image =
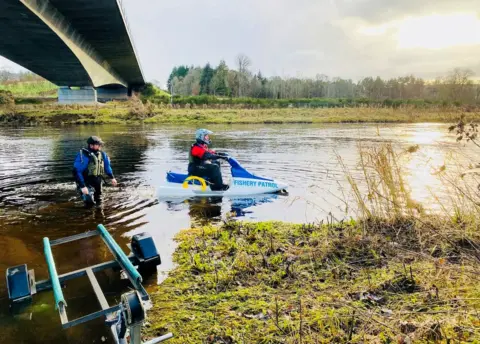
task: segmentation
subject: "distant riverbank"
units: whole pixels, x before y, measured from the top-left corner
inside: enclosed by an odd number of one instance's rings
[[[75,124],[139,123],[202,123],[206,124],[255,123],[273,124],[278,123],[408,123],[427,122],[450,123],[457,121],[463,113],[466,117],[466,121],[477,121],[480,117],[480,111],[476,110],[464,113],[460,108],[429,108],[425,109],[407,108],[284,108],[261,109],[203,108],[174,108],[157,106],[152,104],[145,105],[139,102],[135,104],[127,103],[112,103],[93,106],[46,104],[38,105],[17,105],[13,107],[0,108],[0,125]]]

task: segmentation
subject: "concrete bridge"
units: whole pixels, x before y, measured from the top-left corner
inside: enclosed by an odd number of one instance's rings
[[[99,98],[126,98],[129,91],[143,85],[145,81],[121,5],[120,0],[0,0],[0,55],[26,68],[59,86],[59,102],[67,103],[86,102],[94,102]]]

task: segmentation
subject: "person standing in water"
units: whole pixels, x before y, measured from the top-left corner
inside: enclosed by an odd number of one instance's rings
[[[87,148],[82,148],[75,158],[73,172],[77,187],[79,193],[86,206],[99,205],[102,203],[102,183],[105,177],[110,178],[112,185],[117,187],[117,182],[113,174],[109,158],[107,154],[101,150],[104,143],[100,137],[92,136],[87,139]]]

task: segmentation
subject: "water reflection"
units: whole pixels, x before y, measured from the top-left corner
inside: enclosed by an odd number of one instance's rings
[[[406,173],[404,177],[406,184],[410,190],[410,195],[413,200],[425,206],[425,210],[432,212],[440,210],[449,203],[449,198],[452,191],[451,186],[446,183],[446,178],[455,184],[461,184],[460,175],[463,170],[467,168],[468,162],[471,158],[466,153],[478,155],[470,149],[464,150],[460,145],[450,145],[454,138],[445,130],[443,125],[435,124],[416,124],[414,129],[407,138],[407,141],[419,146],[412,154],[407,152],[403,154],[401,161],[403,169]],[[432,130],[432,128],[438,128],[438,130]]]
[[[425,124],[421,123],[415,125],[415,131],[412,131],[408,141],[417,144],[427,145],[439,143],[446,138],[448,132],[441,129],[445,126],[444,125],[438,124]],[[440,130],[431,130],[436,127]]]
[[[185,201],[188,203],[189,211],[188,213],[190,217],[191,221],[193,225],[205,225],[212,222],[212,220],[220,220],[222,215],[222,207],[223,197],[201,197],[199,198],[195,198]]]
[[[223,220],[226,217],[232,217],[239,218],[246,217],[251,219],[255,218],[256,209],[254,208],[263,204],[272,203],[280,198],[287,199],[286,196],[277,194],[267,194],[249,197],[238,197],[234,198],[226,197],[205,197],[183,198],[161,198],[159,202],[166,202],[168,211],[175,212],[181,211],[187,208],[191,223],[193,226],[200,226]]]
[[[235,198],[231,199],[231,212],[233,216],[238,217],[244,217],[250,215],[254,213],[253,207],[266,203],[271,203],[275,200],[280,196],[277,194],[267,194],[269,195],[264,195],[253,197]]]

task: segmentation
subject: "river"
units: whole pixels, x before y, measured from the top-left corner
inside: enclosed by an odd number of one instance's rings
[[[212,125],[214,146],[228,152],[252,172],[287,182],[290,186],[288,195],[235,199],[202,199],[183,201],[156,199],[156,187],[164,180],[166,171],[186,171],[188,152],[195,128],[186,126],[126,126],[122,125],[46,127],[0,128],[0,270],[5,271],[7,267],[26,263],[29,269],[35,269],[36,279],[48,278],[41,239],[46,236],[52,239],[92,230],[100,223],[104,224],[125,250],[131,236],[140,232],[150,232],[154,237],[163,261],[157,277],[145,282],[149,290],[155,286],[172,266],[171,255],[175,248],[172,238],[180,230],[195,225],[219,221],[229,216],[253,221],[277,220],[301,223],[335,219],[339,221],[356,215],[350,203],[349,187],[338,161],[337,155],[360,181],[358,144],[372,146],[391,141],[400,149],[419,144],[419,150],[405,163],[407,183],[412,191],[412,197],[430,211],[439,211],[439,200],[447,201],[450,191],[437,177],[434,171],[442,166],[462,168],[479,156],[473,145],[460,145],[448,131],[446,125],[424,123],[391,125],[345,124],[319,125]],[[64,331],[61,327],[51,292],[35,295],[33,305],[23,314],[14,316],[9,312],[6,286],[3,277],[0,281],[0,327],[2,331],[2,343],[99,343],[110,338],[102,319]],[[99,135],[106,143],[104,149],[110,156],[119,187],[107,187],[102,208],[85,209],[76,195],[72,175],[73,159],[89,135]],[[91,238],[53,248],[59,274],[112,259],[98,238]],[[70,319],[100,309],[86,277],[68,283],[65,293]],[[96,274],[110,304],[116,303],[127,285],[110,271]],[[228,169],[225,165],[223,172],[228,177]]]

